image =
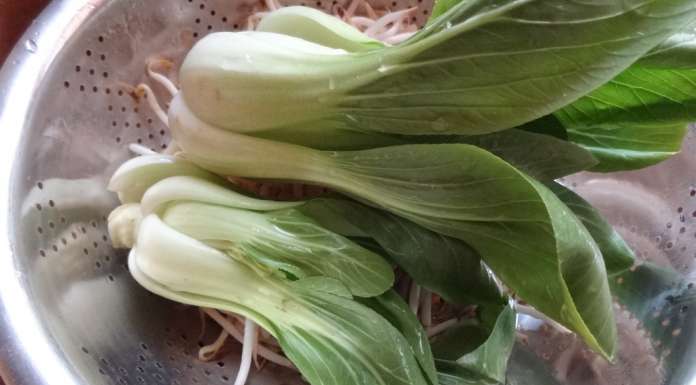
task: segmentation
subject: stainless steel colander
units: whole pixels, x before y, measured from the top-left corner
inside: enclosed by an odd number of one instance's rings
[[[105,191],[106,182],[114,168],[129,156],[127,143],[139,143],[158,150],[168,143],[168,133],[146,104],[130,97],[124,85],[145,81],[144,64],[149,56],[165,56],[177,62],[195,41],[211,31],[242,29],[254,3],[250,0],[55,0],[23,37],[0,72],[0,373],[9,384],[223,384],[233,382],[239,353],[233,350],[224,360],[204,363],[195,358],[200,342],[211,343],[213,330],[202,331],[197,311],[153,296],[136,284],[127,272],[125,254],[112,250],[106,229],[105,217],[116,204],[115,196]],[[518,385],[586,384],[609,385],[696,385],[696,317],[686,304],[696,293],[687,288],[678,301],[668,292],[652,292],[652,308],[665,330],[658,338],[645,332],[640,323],[617,307],[621,350],[616,364],[609,365],[583,349],[575,337],[557,332],[532,319],[520,319],[519,342],[510,364]],[[696,132],[691,131],[681,154],[657,166],[642,171],[606,175],[586,174],[567,178],[567,182],[603,212],[632,245],[640,257],[680,271],[687,280],[696,276]],[[267,365],[252,375],[250,384],[293,384],[302,381],[290,371]],[[382,5],[395,9],[417,6],[416,18],[421,24],[427,17],[431,0],[388,0]],[[326,9],[345,0],[291,0],[297,3]]]

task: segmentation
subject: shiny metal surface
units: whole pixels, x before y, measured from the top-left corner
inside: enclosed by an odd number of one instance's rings
[[[194,41],[210,31],[236,29],[244,25],[253,3],[245,0],[194,0],[148,1],[55,0],[24,36],[0,73],[0,327],[0,372],[9,384],[179,384],[230,383],[236,374],[237,351],[221,362],[202,363],[195,359],[199,341],[211,342],[212,335],[199,336],[201,327],[196,310],[161,300],[138,287],[125,269],[125,255],[111,249],[104,218],[117,201],[103,188],[113,168],[129,156],[125,145],[136,142],[157,149],[167,143],[167,132],[146,105],[129,96],[127,85],[144,80],[144,61],[151,56],[164,56],[177,61]],[[696,258],[696,135],[692,132],[682,154],[650,170],[610,175],[581,175],[567,181],[602,210],[644,258],[674,267],[694,279]],[[694,310],[664,326],[676,351],[682,353],[669,373],[662,366],[667,348],[656,349],[650,337],[629,317],[621,318],[621,351],[617,365],[600,364],[578,346],[573,337],[534,327],[535,320],[523,320],[520,336],[530,342],[515,355],[512,366],[526,370],[525,350],[539,357],[558,383],[578,384],[696,385],[694,358]],[[291,373],[268,365],[252,376],[251,384],[287,384],[299,382]],[[395,9],[419,5],[418,21],[427,19],[428,0],[398,0],[388,5]],[[562,351],[578,350],[580,358],[567,364],[559,361]],[[325,0],[306,4],[327,8],[333,4]]]

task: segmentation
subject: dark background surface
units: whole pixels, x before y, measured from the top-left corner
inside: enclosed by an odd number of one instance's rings
[[[38,14],[48,2],[47,0],[0,0],[0,63],[4,63],[6,57],[18,39],[31,22]]]
[[[5,60],[10,51],[24,31],[48,2],[48,0],[0,0],[0,66]],[[0,385],[4,384],[0,377]]]

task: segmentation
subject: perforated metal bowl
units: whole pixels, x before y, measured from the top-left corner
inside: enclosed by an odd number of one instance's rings
[[[117,204],[114,196],[105,191],[105,184],[114,168],[129,156],[126,144],[136,142],[158,150],[168,142],[168,134],[149,108],[122,91],[122,83],[135,84],[144,80],[144,61],[153,54],[178,60],[199,37],[213,31],[240,29],[253,5],[245,0],[158,0],[148,1],[62,0],[53,2],[25,35],[0,72],[0,372],[9,384],[230,384],[236,373],[237,350],[220,362],[202,363],[195,358],[200,341],[211,342],[211,335],[199,336],[200,324],[196,310],[160,299],[140,288],[129,276],[124,255],[111,249],[104,217]],[[580,175],[567,181],[604,212],[643,258],[672,267],[693,278],[696,253],[696,137],[691,132],[682,154],[656,167],[638,172],[604,175]],[[694,384],[694,318],[687,308],[664,323],[665,334],[673,337],[660,350],[636,322],[619,310],[621,349],[618,361],[613,367],[584,352],[574,337],[556,333],[528,319],[521,322],[520,341],[510,366],[517,374],[514,384],[544,385],[523,373],[545,371],[557,383],[655,385],[663,383],[683,385]],[[268,365],[251,376],[251,384],[289,384],[301,381],[291,372]],[[398,0],[381,4],[394,9],[418,6],[417,22],[425,21],[430,5],[429,0]],[[669,297],[655,292],[656,307],[673,306]],[[326,9],[337,1],[313,0],[305,4]],[[671,365],[666,370],[663,364],[672,351]]]

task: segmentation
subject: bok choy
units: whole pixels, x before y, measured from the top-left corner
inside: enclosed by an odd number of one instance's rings
[[[474,0],[456,2],[412,38],[400,45],[359,52],[327,47],[308,40],[266,31],[213,33],[200,40],[189,52],[180,71],[181,93],[193,112],[206,122],[230,130],[245,133],[310,125],[320,136],[324,130],[345,129],[361,131],[369,130],[405,134],[479,134],[507,129],[553,112],[610,80],[656,45],[693,21],[696,13],[689,0],[568,2],[564,0]]]
[[[478,147],[462,144],[408,145],[349,152],[324,152],[294,145],[253,138],[211,126],[201,121],[190,112],[178,95],[170,106],[169,119],[173,135],[188,159],[209,170],[224,175],[299,181],[324,185],[375,205],[436,232],[468,242],[510,288],[547,315],[580,334],[595,349],[610,357],[615,349],[615,328],[606,274],[599,250],[592,237],[567,207],[544,186],[494,155]]]
[[[268,274],[263,267],[247,261],[239,255],[231,256],[208,246],[171,228],[152,213],[143,219],[139,227],[137,241],[129,257],[129,269],[138,282],[153,293],[182,303],[235,312],[253,320],[277,338],[284,352],[312,384],[376,384],[431,385],[437,382],[432,376],[434,371],[422,368],[411,346],[402,334],[377,313],[344,295],[336,295],[336,290],[321,291],[316,284],[309,288],[273,274]],[[328,286],[341,287],[340,283],[326,278],[324,282],[337,282]],[[426,354],[426,358],[430,348],[425,344]]]

